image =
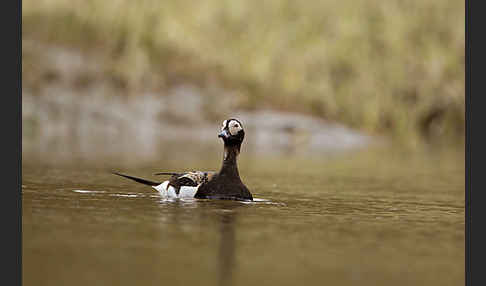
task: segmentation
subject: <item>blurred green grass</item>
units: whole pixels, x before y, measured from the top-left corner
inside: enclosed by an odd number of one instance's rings
[[[399,141],[415,144],[422,141],[447,142],[464,142],[465,74],[464,68],[465,16],[464,3],[460,1],[416,0],[402,1],[396,0],[384,1],[368,0],[346,1],[235,1],[208,0],[204,1],[130,1],[126,0],[108,1],[27,0],[23,2],[22,31],[24,39],[74,46],[106,58],[109,72],[120,80],[124,88],[136,90],[149,87],[164,88],[181,81],[190,81],[202,86],[216,82],[225,87],[238,91],[240,107],[249,109],[258,108],[270,108],[302,112],[341,122],[372,134],[386,134]],[[23,77],[29,77],[29,56],[23,55]]]

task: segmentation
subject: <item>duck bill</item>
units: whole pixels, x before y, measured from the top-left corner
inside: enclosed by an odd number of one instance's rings
[[[222,138],[225,139],[229,138],[230,135],[229,134],[227,130],[225,130],[221,131],[218,135],[218,138]]]

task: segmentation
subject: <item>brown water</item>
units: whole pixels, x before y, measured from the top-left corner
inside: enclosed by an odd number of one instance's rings
[[[207,160],[161,161],[139,164],[120,163],[116,161],[57,161],[53,159],[36,159],[28,154],[23,155],[22,201],[23,285],[314,285],[464,285],[464,156],[462,152],[437,152],[405,153],[392,150],[373,150],[332,156],[267,158],[243,153],[240,162],[240,172],[244,181],[258,200],[252,203],[196,200],[166,201],[150,188],[109,174],[112,169],[154,179],[150,174],[164,170],[185,170],[190,168],[217,169],[220,158]]]

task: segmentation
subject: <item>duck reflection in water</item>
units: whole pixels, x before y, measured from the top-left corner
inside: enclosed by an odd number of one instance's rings
[[[235,257],[236,248],[235,241],[235,227],[236,213],[232,206],[229,210],[225,209],[220,218],[220,236],[219,251],[219,255],[218,259],[220,272],[219,275],[219,286],[227,286],[232,285],[232,278],[233,272],[236,266]]]
[[[228,286],[233,285],[233,275],[237,269],[236,256],[236,227],[238,210],[245,205],[240,202],[228,200],[214,201],[216,200],[206,200],[202,202],[177,200],[170,202],[166,201],[159,206],[164,210],[171,209],[169,217],[164,214],[165,221],[171,221],[170,226],[171,232],[181,232],[180,227],[190,221],[196,225],[201,225],[200,219],[206,222],[200,231],[211,231],[216,232],[216,243],[211,250],[209,255],[214,256],[208,259],[217,263],[214,268],[219,272],[212,273],[217,277],[213,276],[220,286]],[[211,227],[207,228],[208,226],[206,223],[210,223]]]

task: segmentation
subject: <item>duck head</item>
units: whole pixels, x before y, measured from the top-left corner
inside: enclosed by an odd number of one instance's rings
[[[219,139],[221,137],[224,142],[225,146],[233,146],[235,145],[240,146],[243,141],[245,133],[242,125],[240,121],[236,119],[232,118],[233,119],[228,119],[223,122],[222,126],[221,131],[218,135]]]

